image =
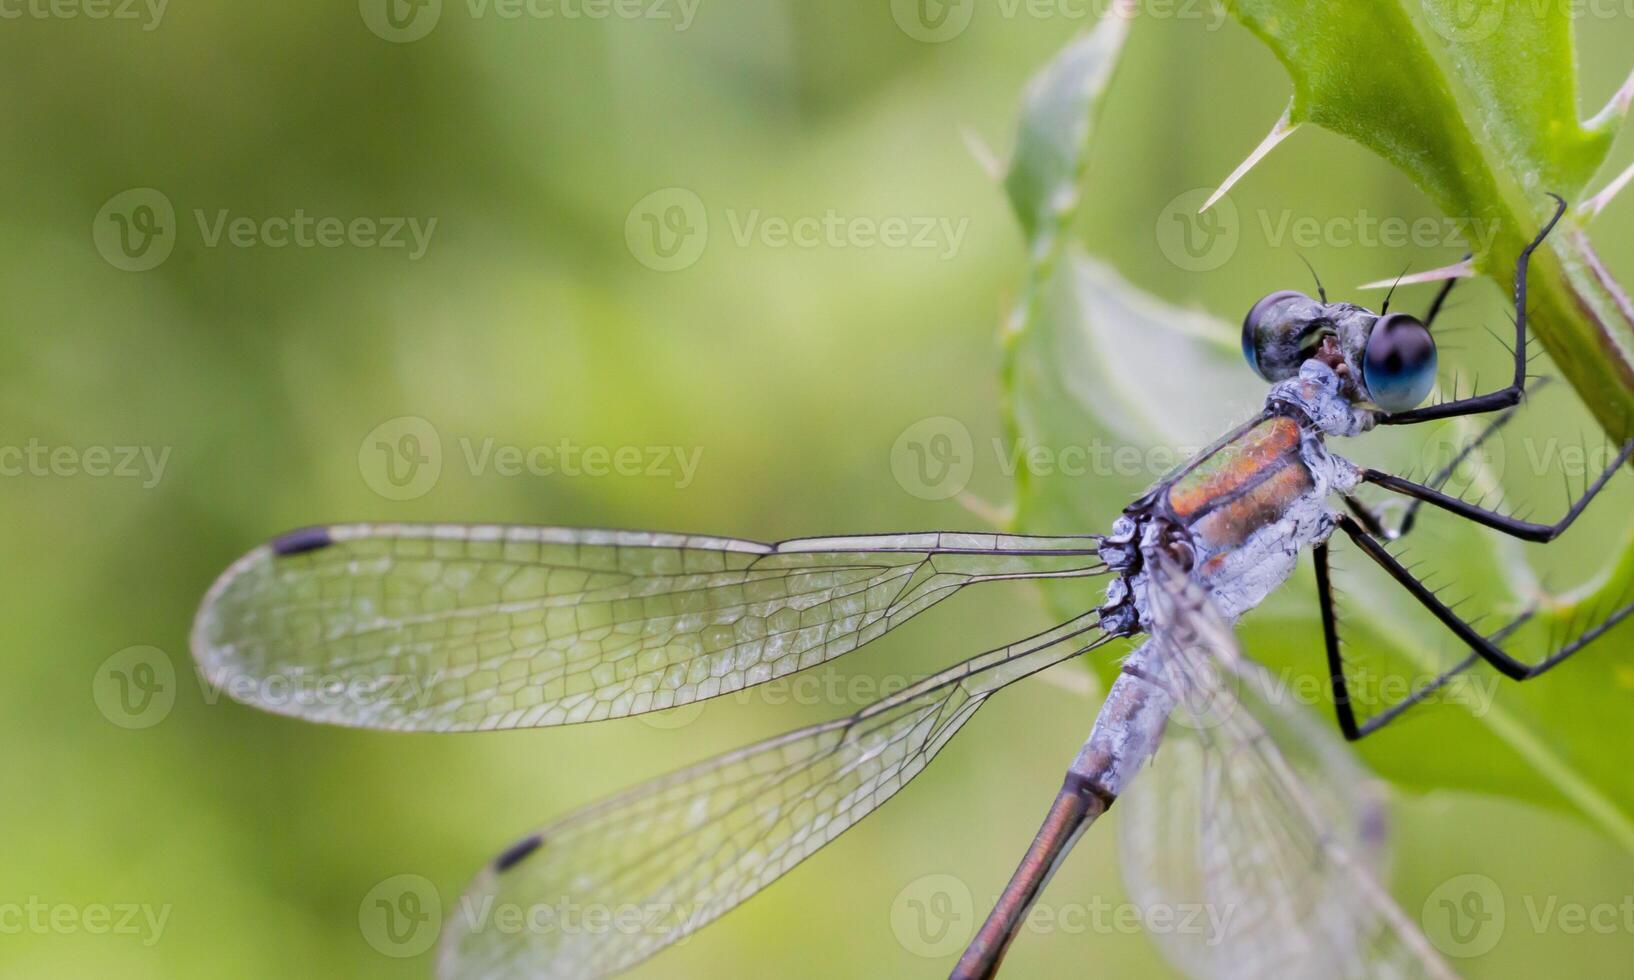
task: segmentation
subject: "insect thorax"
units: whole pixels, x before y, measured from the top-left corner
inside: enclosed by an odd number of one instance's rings
[[[1210,590],[1221,612],[1233,620],[1258,604],[1293,573],[1300,551],[1327,538],[1334,528],[1334,516],[1325,499],[1333,492],[1348,492],[1358,481],[1353,465],[1327,451],[1325,434],[1352,435],[1371,427],[1372,413],[1357,409],[1341,394],[1339,380],[1326,365],[1314,364],[1272,390],[1265,413],[1204,452],[1126,509],[1102,544],[1101,556],[1116,576],[1102,608],[1103,628],[1121,636],[1143,631],[1150,620],[1145,611],[1146,564],[1159,548]]]

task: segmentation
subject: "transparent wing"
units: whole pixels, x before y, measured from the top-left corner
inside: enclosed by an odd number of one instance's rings
[[[440,961],[444,978],[577,978],[602,976],[628,968],[724,914],[881,805],[922,769],[995,690],[1107,641],[1090,613],[1032,638],[980,655],[844,718],[786,734],[644,784],[557,821],[504,852],[479,876],[459,902],[444,932]]]
[[[1267,671],[1242,656],[1233,636],[1208,596],[1167,568],[1153,574],[1165,586],[1149,590],[1165,649],[1160,668],[1178,703],[1161,749],[1125,797],[1122,821],[1125,879],[1131,897],[1160,928],[1148,929],[1167,956],[1190,976],[1201,978],[1451,977],[1452,973],[1378,882],[1385,859],[1385,810],[1376,785],[1333,731],[1292,700]]]
[[[1103,570],[1094,552],[1099,539],[941,533],[803,539],[776,544],[660,533],[525,527],[437,525],[339,525],[294,531],[254,550],[232,565],[210,589],[197,615],[192,648],[206,678],[231,696],[266,709],[336,724],[396,729],[447,730],[548,726],[660,710],[733,691],[828,661],[877,637],[966,585],[995,579],[1087,576]]]

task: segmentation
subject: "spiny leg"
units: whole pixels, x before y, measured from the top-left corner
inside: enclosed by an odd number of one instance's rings
[[[1393,529],[1388,528],[1381,513],[1355,497],[1347,496],[1344,499],[1347,506],[1370,533],[1387,541],[1395,541],[1407,535],[1415,526],[1417,514],[1424,501],[1416,498],[1412,499],[1403,513],[1399,525]],[[1509,408],[1487,424],[1484,429],[1423,485],[1438,490],[1444,486],[1471,455],[1492,438],[1515,417],[1521,406]],[[1551,380],[1546,377],[1533,387],[1535,392]]]
[[[1531,256],[1557,224],[1566,209],[1566,201],[1557,195],[1549,194],[1557,202],[1554,214],[1540,232],[1522,251],[1517,260],[1515,280],[1515,316],[1516,330],[1514,378],[1509,386],[1498,391],[1402,412],[1384,415],[1380,420],[1381,424],[1413,424],[1439,419],[1491,412],[1518,405],[1525,393],[1528,366],[1527,347],[1527,280]]]
[[[1364,469],[1361,474],[1363,481],[1435,506],[1520,539],[1540,543],[1551,542],[1567,530],[1608,483],[1611,478],[1634,454],[1634,439],[1624,445],[1615,459],[1571,506],[1560,520],[1551,524],[1542,524],[1518,519],[1444,493],[1434,486],[1419,484],[1372,469]],[[1377,531],[1368,526],[1369,533],[1379,536]]]
[[[1374,733],[1443,687],[1455,677],[1479,661],[1478,653],[1472,653],[1406,698],[1371,718],[1362,725],[1354,739],[1347,732],[1347,738],[1354,741]],[[1616,610],[1599,624],[1583,633],[1534,666],[1528,676],[1533,677],[1545,672],[1584,648],[1634,613],[1634,603],[1630,603]],[[1494,642],[1501,642],[1531,619],[1535,612],[1529,611],[1508,624],[1493,635]]]
[[[1634,612],[1634,602],[1619,609],[1599,624],[1536,664],[1526,664],[1503,650],[1498,644],[1505,635],[1501,633],[1491,638],[1484,636],[1439,599],[1435,593],[1396,560],[1384,547],[1351,517],[1340,515],[1338,524],[1356,544],[1476,654],[1510,679],[1525,681],[1548,671],[1597,639]]]
[[[1325,540],[1314,549],[1315,572],[1330,680],[1338,724],[1346,740],[1354,741],[1362,737],[1356,721],[1349,694],[1343,663],[1330,576],[1330,546]]]
[[[1460,661],[1402,699],[1358,725],[1348,687],[1348,679],[1345,673],[1331,584],[1328,546],[1325,542],[1315,550],[1316,574],[1324,631],[1327,659],[1338,725],[1348,741],[1357,741],[1378,731],[1444,687],[1455,677],[1481,660],[1479,654],[1472,652]],[[1491,639],[1500,643],[1532,618],[1534,612],[1528,611],[1504,626]]]

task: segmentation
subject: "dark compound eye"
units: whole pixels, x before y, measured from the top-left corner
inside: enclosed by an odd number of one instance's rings
[[[1276,382],[1295,376],[1301,366],[1318,347],[1323,332],[1319,306],[1306,295],[1291,289],[1269,294],[1257,302],[1244,319],[1242,335],[1243,354],[1251,368],[1267,382]]]
[[[1435,343],[1428,329],[1416,318],[1403,314],[1389,314],[1377,320],[1370,334],[1363,358],[1363,381],[1374,403],[1389,412],[1408,411],[1420,405],[1433,387],[1436,379],[1438,360]]]

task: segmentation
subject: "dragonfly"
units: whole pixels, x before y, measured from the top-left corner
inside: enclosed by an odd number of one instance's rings
[[[1038,673],[1128,639],[1127,655],[1032,844],[950,975],[959,980],[993,976],[1046,885],[1084,831],[1121,798],[1126,887],[1143,904],[1230,910],[1225,936],[1173,930],[1153,937],[1176,965],[1195,977],[1447,977],[1453,974],[1380,883],[1386,828],[1380,791],[1344,746],[1378,731],[1478,662],[1520,681],[1555,668],[1634,612],[1626,606],[1534,664],[1503,649],[1525,616],[1486,636],[1446,605],[1385,547],[1409,533],[1423,504],[1531,542],[1560,536],[1634,452],[1632,441],[1555,524],[1529,523],[1442,491],[1459,458],[1424,484],[1359,466],[1330,451],[1328,440],[1458,416],[1487,416],[1486,440],[1521,406],[1528,384],[1527,274],[1531,258],[1566,208],[1557,196],[1555,211],[1516,260],[1514,379],[1501,390],[1426,404],[1439,372],[1433,324],[1456,280],[1444,283],[1425,317],[1347,304],[1284,289],[1261,298],[1243,320],[1243,355],[1269,388],[1263,409],[1130,504],[1106,534],[1065,536],[948,532],[809,538],[773,543],[666,533],[522,526],[340,524],[289,531],[239,558],[210,588],[196,617],[191,646],[205,676],[251,705],[317,722],[387,730],[464,731],[566,725],[668,710],[810,669],[860,648],[965,588],[1002,581],[1106,579],[1104,603],[1040,633],[974,656],[845,716],[781,735],[651,780],[546,824],[503,850],[475,878],[443,931],[437,968],[447,978],[602,977],[634,967],[736,907],[882,805],[919,773],[994,694]],[[1470,652],[1441,676],[1364,719],[1348,693],[1329,571],[1330,547],[1340,533],[1406,589]],[[1288,579],[1305,551],[1312,552],[1338,732],[1280,698],[1234,638],[1234,623]],[[602,928],[571,928],[544,915],[507,929],[474,910],[566,908],[617,910]],[[1364,484],[1405,497],[1409,506],[1395,527],[1357,496]]]

